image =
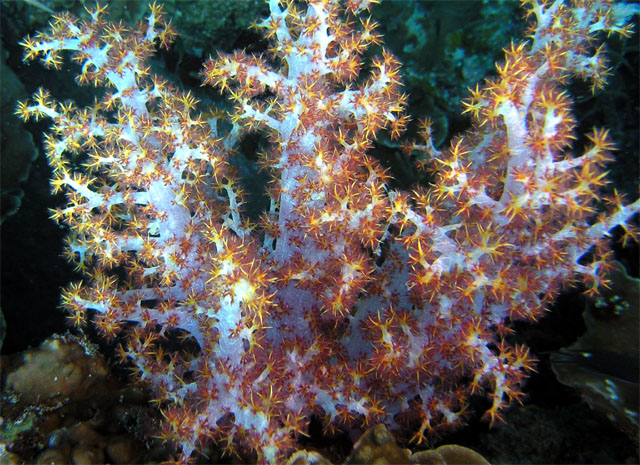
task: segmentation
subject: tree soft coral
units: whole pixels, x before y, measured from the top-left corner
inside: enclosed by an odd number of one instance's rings
[[[531,40],[509,47],[495,77],[474,90],[465,105],[475,124],[442,153],[434,148],[425,125],[426,144],[408,147],[425,151],[438,171],[433,186],[408,193],[390,190],[387,173],[367,153],[379,131],[386,130],[396,139],[408,123],[398,61],[386,49],[363,69],[363,51],[382,42],[372,20],[360,15],[368,2],[310,1],[308,5],[270,0],[270,16],[258,24],[272,44],[268,56],[221,53],[204,64],[203,80],[227,94],[234,104],[229,133],[221,134],[213,121],[195,113],[196,99],[149,72],[146,61],[156,43],[166,47],[176,34],[155,3],[148,18],[133,28],[107,22],[99,5],[84,22],[65,14],[55,16],[48,31],[24,39],[25,60],[40,58],[46,66],[60,67],[65,50],[81,65],[78,83],[108,87],[108,93],[89,108],[54,101],[44,89],[17,107],[19,116],[54,120],[44,145],[53,170],[52,191],[66,193],[68,203],[52,212],[52,217],[69,228],[66,254],[88,278],[65,289],[61,298],[72,323],[81,327],[90,318],[103,336],[120,340],[119,355],[153,394],[165,420],[157,436],[176,445],[184,462],[206,441],[213,440],[229,453],[253,447],[260,461],[277,462],[290,453],[314,413],[329,428],[383,423],[414,428],[417,443],[436,430],[461,424],[470,395],[486,392],[491,403],[486,415],[493,424],[510,402],[522,400],[521,384],[534,364],[527,348],[507,344],[512,320],[535,320],[559,292],[561,284],[581,274],[591,293],[603,282],[609,256],[603,241],[609,230],[628,221],[640,207],[613,198],[610,211],[595,215],[599,188],[606,182],[603,167],[613,146],[605,130],[593,130],[586,153],[576,158],[565,153],[576,129],[569,96],[561,88],[569,76],[581,76],[601,88],[607,73],[598,32],[630,35],[628,20],[636,8],[601,0],[524,2],[532,19]],[[264,130],[271,144],[259,163],[273,174],[268,190],[270,204],[256,228],[241,216],[243,197],[229,160],[241,134]]]

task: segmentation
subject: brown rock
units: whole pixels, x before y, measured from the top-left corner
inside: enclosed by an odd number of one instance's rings
[[[412,463],[418,463],[422,465],[490,465],[486,459],[478,453],[468,448],[457,445],[443,445],[434,450],[423,451],[413,454],[412,459]]]
[[[332,465],[330,461],[317,452],[313,451],[302,450],[296,452],[290,457],[286,463],[286,465]]]
[[[124,436],[114,436],[109,439],[105,449],[108,459],[116,464],[128,464],[135,463],[138,453],[138,448],[135,442],[131,438]]]
[[[358,464],[377,465],[390,464],[451,465],[490,465],[484,457],[472,450],[458,445],[445,445],[433,450],[423,451],[412,454],[409,449],[401,448],[397,445],[395,438],[382,423],[366,430],[356,443],[352,452],[345,464]]]
[[[78,423],[70,428],[69,427],[69,432],[72,442],[84,444],[91,446],[97,446],[104,447],[107,441],[103,436],[98,433],[90,426],[86,423]]]
[[[346,464],[395,464],[410,463],[410,450],[398,447],[395,439],[382,423],[366,430],[354,446],[352,453],[347,460]]]
[[[37,458],[35,463],[38,465],[61,464],[68,464],[70,461],[69,455],[64,453],[63,451],[55,448],[49,448],[42,452]]]
[[[22,356],[22,364],[7,376],[6,390],[12,391],[20,395],[21,403],[32,404],[38,403],[51,406],[68,398],[83,399],[95,394],[93,387],[103,385],[108,373],[107,365],[101,358],[87,355],[83,346],[72,338],[54,337],[42,343],[40,347],[25,352]]]
[[[84,444],[80,444],[73,448],[71,457],[73,465],[80,465],[103,464],[105,460],[104,453],[102,449],[95,446],[89,446]]]

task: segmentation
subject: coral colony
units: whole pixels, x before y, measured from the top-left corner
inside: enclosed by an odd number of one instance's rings
[[[182,462],[211,440],[230,453],[252,448],[262,463],[286,459],[315,414],[329,430],[343,426],[361,427],[380,422],[413,432],[418,444],[433,432],[464,423],[470,396],[484,393],[490,401],[485,417],[494,424],[509,404],[522,399],[521,385],[535,364],[527,348],[507,343],[511,321],[536,320],[559,293],[563,284],[579,276],[591,294],[604,283],[611,256],[605,242],[611,228],[622,226],[625,240],[635,234],[627,222],[640,208],[640,201],[625,203],[617,193],[603,200],[598,190],[607,182],[603,169],[614,146],[604,129],[593,129],[583,155],[568,154],[576,125],[570,96],[561,88],[573,75],[590,81],[595,89],[604,87],[608,71],[600,40],[613,33],[629,37],[635,7],[603,0],[524,1],[531,39],[509,46],[495,76],[473,90],[463,110],[473,118],[473,128],[439,152],[431,142],[428,122],[423,125],[424,144],[404,143],[406,150],[421,150],[438,171],[432,185],[405,192],[390,190],[387,173],[367,152],[382,129],[397,139],[408,124],[398,62],[387,50],[365,65],[362,52],[382,41],[366,11],[368,1],[310,1],[307,5],[269,0],[270,16],[258,24],[272,44],[266,57],[237,52],[208,59],[202,72],[203,83],[216,87],[234,102],[227,133],[195,111],[197,100],[150,72],[147,60],[157,45],[167,48],[176,34],[155,3],[147,19],[133,28],[107,21],[99,4],[84,22],[64,12],[54,17],[48,30],[24,39],[25,61],[39,58],[48,67],[60,68],[65,50],[80,67],[77,83],[106,87],[108,92],[91,107],[79,108],[72,102],[55,102],[44,89],[17,107],[22,119],[49,117],[54,123],[44,143],[53,174],[52,191],[66,193],[67,202],[51,216],[69,229],[65,254],[87,278],[63,290],[62,301],[72,323],[81,327],[91,319],[103,337],[120,340],[119,356],[150,391],[165,420],[155,435],[174,445]],[[264,131],[270,142],[259,164],[271,174],[268,209],[254,225],[242,216],[243,195],[229,161],[240,137],[249,131]]]

